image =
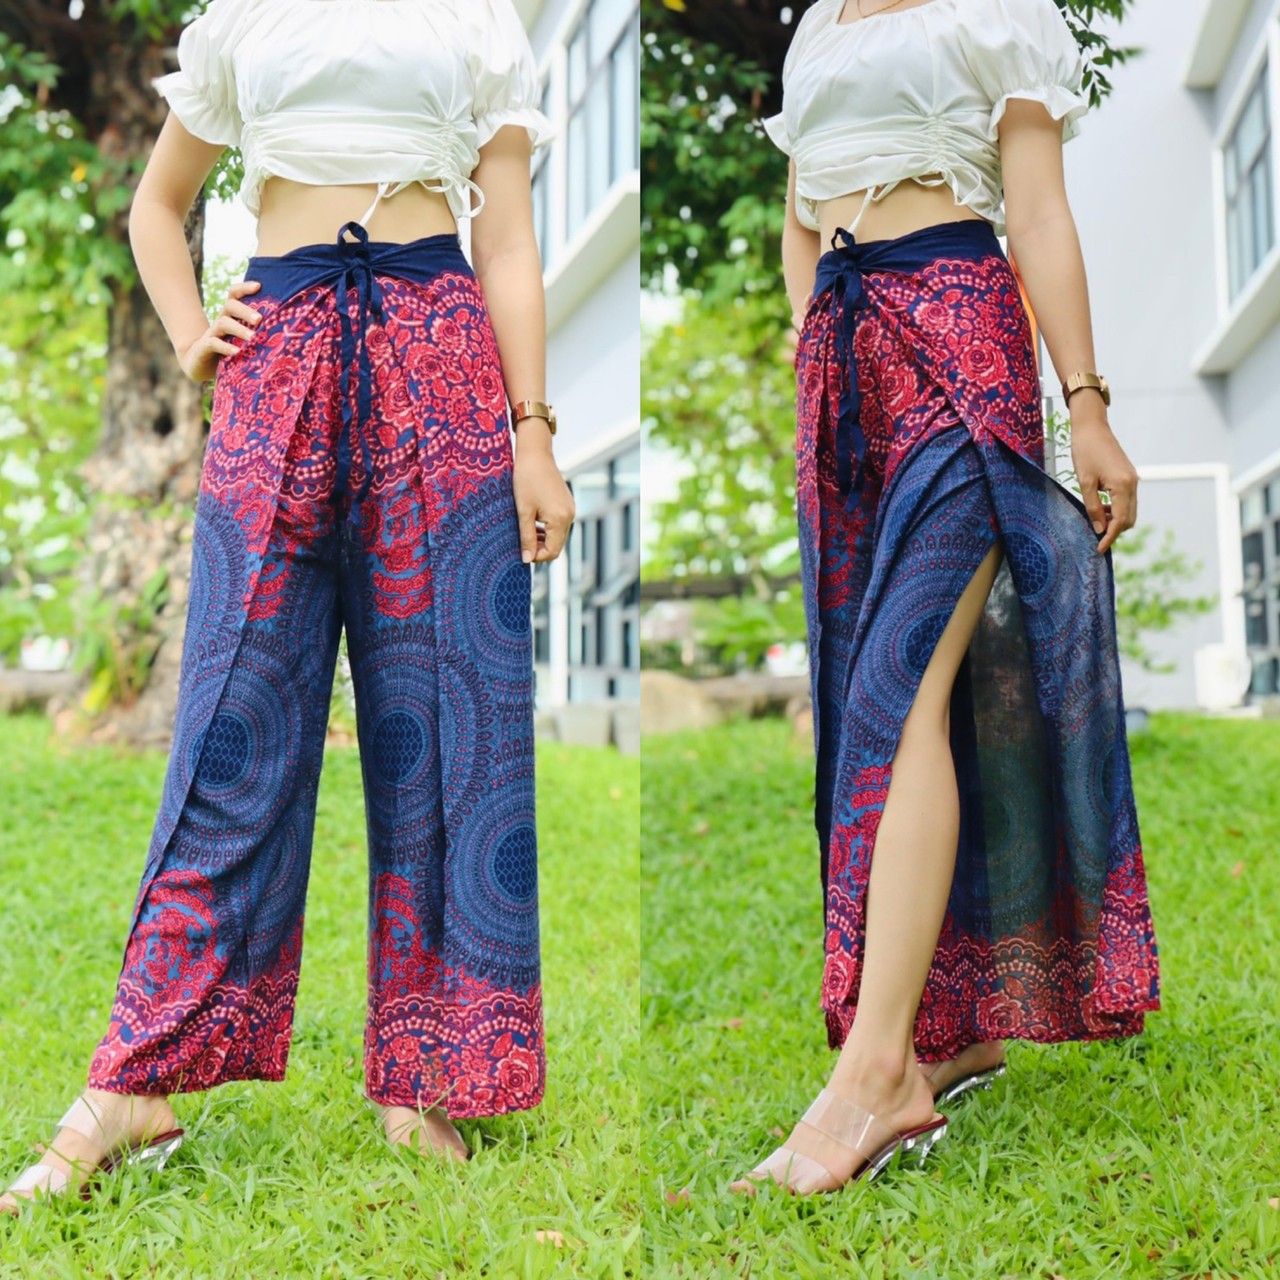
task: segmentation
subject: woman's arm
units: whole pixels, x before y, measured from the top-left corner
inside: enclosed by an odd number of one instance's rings
[[[1008,240],[1060,382],[1075,371],[1096,371],[1085,269],[1077,233],[1066,195],[1062,158],[1062,127],[1038,101],[1012,98],[999,126]],[[1100,539],[1097,550],[1103,554],[1121,533],[1136,522],[1137,472],[1111,431],[1101,393],[1085,387],[1071,395],[1069,406],[1073,462],[1086,508]],[[1099,488],[1110,494],[1110,506],[1098,499]]]
[[[802,325],[815,282],[817,265],[820,256],[820,238],[818,233],[804,226],[799,222],[796,211],[796,176],[795,161],[790,160],[786,208],[782,240],[782,255],[785,285],[792,310],[793,325],[798,330]]]
[[[237,298],[259,287],[257,281],[233,283],[223,311],[211,325],[205,313],[184,229],[191,206],[225,147],[203,141],[188,131],[173,112],[169,112],[140,179],[130,207],[128,227],[131,246],[140,277],[186,374],[198,383],[214,377],[219,357],[240,350],[222,335],[230,333],[249,339],[254,331],[242,321],[257,322],[260,314]]]
[[[546,399],[546,314],[542,270],[533,221],[530,173],[531,142],[526,127],[507,124],[482,149],[473,178],[484,194],[484,206],[472,223],[471,249],[474,269],[487,303],[510,401]],[[516,426],[515,487],[524,562],[550,560],[561,554],[575,511],[574,501],[553,458],[549,426],[542,418],[526,418]],[[545,545],[539,545],[534,520],[545,521]]]

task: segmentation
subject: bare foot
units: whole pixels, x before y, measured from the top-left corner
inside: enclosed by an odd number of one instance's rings
[[[773,1181],[801,1195],[836,1190],[864,1168],[870,1159],[897,1135],[941,1119],[933,1106],[933,1098],[924,1075],[900,1059],[878,1064],[840,1060],[824,1093],[835,1096],[835,1102],[828,1101],[822,1129],[801,1118],[784,1144],[744,1178],[731,1184],[731,1190],[753,1194],[761,1182]]]
[[[944,1090],[960,1078],[995,1067],[1005,1060],[1004,1040],[976,1043],[965,1048],[957,1057],[945,1061],[919,1064],[920,1070],[927,1080],[935,1098]]]
[[[66,1187],[56,1189],[58,1194],[75,1194],[87,1182],[106,1155],[179,1127],[166,1098],[162,1096],[120,1094],[86,1087],[82,1094],[99,1119],[99,1132],[91,1138],[69,1127],[59,1128],[48,1146],[40,1146],[41,1157],[35,1166],[66,1174]],[[44,1194],[48,1180],[46,1176],[35,1189],[5,1192],[0,1198],[0,1212],[17,1215],[22,1200],[33,1200],[37,1192]]]
[[[413,1150],[422,1151],[428,1150],[450,1159],[465,1161],[470,1158],[470,1152],[462,1136],[441,1107],[420,1110],[407,1106],[386,1106],[374,1103],[381,1116],[387,1137],[393,1144],[406,1146]]]

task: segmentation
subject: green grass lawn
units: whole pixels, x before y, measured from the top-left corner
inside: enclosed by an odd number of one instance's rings
[[[808,739],[796,740],[782,721],[740,722],[714,731],[646,740],[644,755],[642,1057],[649,1135],[645,1159],[646,1270],[658,1277],[1009,1277],[1018,1280],[1280,1276],[1280,964],[1280,723],[1164,715],[1133,746],[1135,784],[1162,968],[1162,1010],[1149,1016],[1145,1035],[1126,1041],[1047,1047],[1011,1043],[1009,1073],[994,1089],[953,1105],[951,1130],[923,1170],[895,1168],[874,1182],[827,1197],[791,1198],[779,1191],[744,1201],[724,1189],[781,1140],[833,1065],[818,1004],[822,937],[818,853],[811,820],[812,762]],[[687,1183],[693,1188],[687,1204],[667,1198]]]
[[[365,993],[366,863],[358,756],[353,748],[330,748],[322,776],[296,1020],[286,1082],[230,1084],[173,1099],[189,1139],[159,1176],[125,1170],[89,1205],[68,1199],[0,1222],[0,1277],[196,1277],[225,1280],[309,1277],[621,1277],[639,1274],[644,1187],[634,1174],[641,1147],[633,1070],[638,1048],[638,761],[609,752],[538,742],[541,915],[549,1072],[545,1103],[529,1113],[459,1124],[478,1152],[465,1167],[433,1162],[388,1144],[363,1098],[360,1062]],[[93,1046],[103,1032],[163,777],[164,755],[131,756],[105,748],[62,752],[40,718],[0,719],[0,1176],[7,1184],[81,1087]],[[564,1244],[537,1241],[538,1231],[559,1232]]]

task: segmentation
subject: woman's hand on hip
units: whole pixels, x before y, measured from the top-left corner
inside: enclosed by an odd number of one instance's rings
[[[1104,411],[1089,411],[1073,414],[1071,420],[1071,448],[1074,468],[1088,515],[1096,532],[1102,535],[1097,547],[1099,554],[1106,553],[1121,532],[1133,527],[1136,522],[1138,473],[1113,434]],[[1110,495],[1110,503],[1099,499],[1099,489]]]
[[[522,427],[517,433],[515,452],[513,486],[519,524],[522,559],[525,563],[548,561],[559,556],[566,542],[576,511],[574,499],[553,457],[548,432],[545,441],[528,434],[528,428]],[[537,524],[540,520],[544,527],[540,532]]]
[[[261,319],[261,314],[239,298],[259,288],[260,281],[242,280],[231,284],[221,312],[207,330],[177,352],[183,372],[195,382],[202,383],[214,378],[221,356],[237,354],[241,348],[228,341],[224,335],[231,334],[248,339],[253,336],[254,328]]]

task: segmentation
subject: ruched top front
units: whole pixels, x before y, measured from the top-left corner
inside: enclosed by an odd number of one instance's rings
[[[1089,101],[1083,86],[1086,59],[1054,0],[937,0],[840,24],[846,0],[817,0],[797,24],[784,64],[782,112],[762,122],[771,139],[795,161],[797,218],[804,226],[819,230],[817,203],[867,189],[863,209],[904,180],[935,174],[925,185],[950,185],[956,200],[993,222],[998,235],[1005,232],[998,126],[1011,97],[1039,100],[1062,125],[1064,142],[1075,136]]]
[[[179,69],[151,81],[186,128],[207,142],[240,147],[245,167],[240,197],[252,214],[259,214],[261,186],[271,174],[314,185],[378,182],[378,199],[414,182],[444,193],[457,219],[478,213],[483,198],[472,179],[481,148],[507,123],[526,127],[535,148],[550,140],[550,123],[540,109],[540,82],[528,37],[510,0],[211,0],[203,14],[183,28],[177,46]]]

